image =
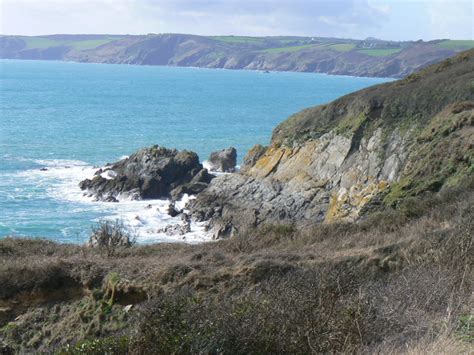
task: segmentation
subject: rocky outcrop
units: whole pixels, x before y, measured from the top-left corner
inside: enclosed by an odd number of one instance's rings
[[[178,235],[182,236],[186,234],[191,232],[191,219],[189,215],[185,213],[180,213],[181,219],[181,223],[169,224],[163,228],[160,229],[156,232],[160,233],[164,233],[169,236],[173,236]]]
[[[206,188],[212,177],[202,166],[196,153],[188,151],[179,151],[158,146],[153,146],[149,148],[142,149],[127,158],[98,170],[93,178],[84,180],[80,183],[80,187],[85,193],[103,201],[116,201],[122,196],[135,199],[152,199],[173,197],[177,199],[185,193],[194,194],[199,192]]]
[[[210,171],[230,173],[235,171],[237,160],[237,152],[234,147],[230,147],[219,151],[211,153],[207,161]]]
[[[216,237],[226,237],[264,223],[326,223],[355,221],[367,212],[383,206],[395,206],[405,198],[429,191],[434,192],[472,176],[474,167],[474,93],[470,84],[474,79],[474,49],[438,65],[432,66],[403,80],[366,89],[339,99],[332,103],[305,110],[284,122],[275,129],[271,144],[267,149],[253,148],[247,157],[241,173],[216,177],[189,207],[197,220],[207,220]]]
[[[243,165],[242,165],[240,170],[241,172],[245,172],[247,171],[254,166],[259,159],[265,154],[267,147],[265,147],[259,144],[257,144],[251,148],[243,160]]]

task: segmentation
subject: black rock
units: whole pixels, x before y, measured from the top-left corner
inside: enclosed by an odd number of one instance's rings
[[[102,200],[105,202],[119,202],[114,196],[113,196],[110,195],[106,197]]]
[[[194,184],[199,183],[199,187],[193,185],[186,188],[190,191],[201,191],[210,180],[206,175],[208,171],[202,172],[203,168],[196,153],[188,151],[178,151],[174,149],[169,149],[155,145],[138,151],[129,157],[119,161],[107,167],[113,174],[113,178],[105,178],[98,173],[93,178],[81,181],[79,185],[82,190],[86,190],[94,195],[98,200],[104,200],[112,196],[116,197],[120,194],[125,194],[134,199],[153,199],[169,197],[172,190],[190,183]]]
[[[223,172],[234,172],[235,170],[237,159],[237,152],[234,147],[230,147],[225,149],[218,152],[212,152],[208,160],[210,167],[210,171]]]
[[[184,194],[193,195],[197,194],[204,190],[215,176],[211,175],[206,169],[201,169],[193,178],[190,182],[179,186],[171,191],[170,195],[173,200],[179,200]]]
[[[181,212],[181,210],[177,209],[174,203],[170,203],[167,210],[167,214],[171,216],[171,217],[175,217],[179,215]]]

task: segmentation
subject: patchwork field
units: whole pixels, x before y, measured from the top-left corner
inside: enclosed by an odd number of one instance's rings
[[[377,77],[403,77],[435,61],[440,61],[463,50],[474,48],[474,40],[450,40],[393,42],[371,38],[360,40],[317,37],[280,36],[268,37],[232,36],[202,36],[178,34],[150,34],[144,35],[55,35],[31,37],[23,36],[0,36],[0,58],[19,59],[64,60],[81,62],[209,67],[213,68],[316,72],[330,74]],[[402,58],[412,58],[408,61]]]

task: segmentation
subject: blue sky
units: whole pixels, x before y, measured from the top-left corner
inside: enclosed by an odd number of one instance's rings
[[[395,40],[428,40],[441,38],[464,39],[473,39],[474,15],[473,0],[205,0],[0,0],[0,33],[31,35],[63,33],[108,33],[112,34],[175,33],[189,33],[207,35],[251,35],[255,36],[278,35],[292,35],[358,38],[374,37]]]

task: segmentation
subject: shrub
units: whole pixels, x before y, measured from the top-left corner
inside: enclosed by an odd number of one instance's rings
[[[129,347],[129,339],[124,336],[119,337],[112,337],[100,339],[87,340],[77,343],[73,345],[67,345],[57,353],[63,355],[72,355],[87,354],[91,355],[114,354],[125,354],[129,353],[128,345]]]
[[[132,247],[136,242],[138,235],[124,224],[123,221],[118,220],[112,221],[105,220],[98,222],[98,224],[92,227],[92,233],[89,240],[89,245],[96,247],[103,251],[108,256],[113,256],[123,249]]]

